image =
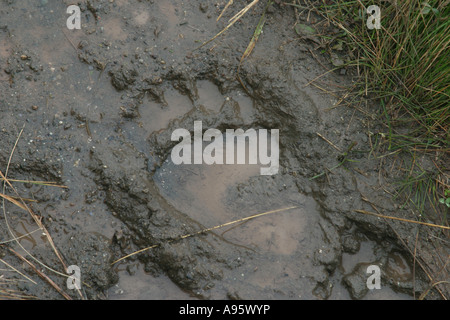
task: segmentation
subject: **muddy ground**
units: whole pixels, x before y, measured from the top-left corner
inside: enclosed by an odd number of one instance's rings
[[[411,299],[428,290],[435,281],[448,280],[448,236],[436,228],[364,215],[354,210],[362,210],[415,220],[416,212],[392,196],[403,173],[395,170],[396,157],[373,151],[373,142],[386,132],[377,103],[332,108],[340,97],[323,91],[339,91],[353,83],[353,70],[347,69],[325,73],[333,67],[318,38],[301,37],[292,29],[297,19],[293,8],[279,3],[269,9],[263,33],[251,56],[244,61],[239,72],[246,89],[236,78],[237,67],[264,7],[260,3],[218,40],[195,51],[199,44],[217,34],[235,11],[247,2],[238,0],[219,22],[215,22],[227,1],[180,1],[96,0],[76,2],[81,9],[81,30],[66,29],[67,8],[73,1],[0,0],[0,169],[5,174],[11,152],[19,139],[8,170],[8,179],[58,182],[68,188],[13,182],[20,195],[41,219],[66,264],[80,267],[82,287],[80,292],[66,288],[66,278],[48,269],[64,272],[46,237],[27,212],[9,202],[3,202],[0,220],[0,258],[23,274],[1,265],[0,291],[45,299],[64,299],[64,296],[9,250],[26,257],[73,299],[115,299]],[[201,120],[205,129],[280,129],[280,171],[274,176],[259,175],[260,165],[175,165],[171,159],[171,133],[179,127],[192,131],[194,122]],[[288,207],[294,208],[177,241],[181,236],[260,213]],[[369,290],[366,285],[368,265],[381,267],[381,290]],[[448,298],[448,286],[441,284],[429,290],[426,299]],[[304,13],[298,22],[318,28],[325,26],[314,13]],[[111,263],[128,254],[150,246],[156,246],[115,264]],[[343,153],[355,142],[346,162],[340,166]],[[15,195],[8,186],[5,193]]]

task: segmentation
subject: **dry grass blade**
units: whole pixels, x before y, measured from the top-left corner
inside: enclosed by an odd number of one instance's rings
[[[341,152],[342,152],[342,150],[329,140],[318,132],[316,132],[317,135],[329,144],[338,151]]]
[[[259,37],[262,32],[263,27],[265,23],[266,19],[265,12],[266,14],[267,9],[272,3],[274,1],[269,0],[263,13],[257,25],[254,33],[250,42],[240,60],[241,62],[250,55],[255,46],[257,41],[258,41]]]
[[[66,186],[57,184],[57,182],[47,181],[39,181],[23,180],[11,179],[7,179],[11,182],[17,182],[24,183],[35,184],[44,186],[48,186],[62,188],[69,188]],[[4,179],[0,177],[0,181],[4,181]]]
[[[72,298],[66,293],[52,280],[46,275],[38,269],[36,268],[37,267],[21,255],[11,249],[8,249],[13,253],[20,259],[26,263],[42,278],[46,281],[60,293],[64,298],[68,300],[72,300]]]
[[[243,60],[247,58],[251,53],[256,45],[257,42],[261,33],[262,33],[264,25],[266,20],[266,16],[265,15],[269,6],[274,2],[271,0],[269,0],[257,25],[251,40],[248,45],[241,58],[240,61],[237,71],[237,77],[239,81],[243,87],[250,96],[252,96],[252,95],[247,88],[243,82],[240,76],[240,70]]]
[[[20,208],[26,211],[27,210],[26,206],[25,206],[14,198],[0,193],[0,197],[5,199],[14,204]],[[1,175],[1,170],[0,173]]]
[[[0,259],[0,263],[1,262],[11,269],[12,270],[16,272],[22,276],[27,280],[33,283],[33,284],[37,284],[36,282],[18,270],[2,259]]]
[[[15,289],[13,289],[8,285],[14,284],[18,284],[18,282],[22,281],[26,281],[28,280],[8,279],[3,276],[5,275],[0,275],[0,300],[4,299],[9,300],[25,300],[36,299],[36,297],[32,295],[24,294],[20,291]]]
[[[448,281],[439,281],[435,283],[434,283],[425,291],[420,295],[419,300],[424,300],[425,298],[434,287],[440,284],[450,284],[450,282]]]
[[[233,4],[233,0],[229,0],[229,1],[225,6],[221,13],[217,19],[216,22],[219,21],[222,16],[228,8],[230,6]]]
[[[68,275],[58,271],[48,266],[36,258],[22,246],[9,224],[5,206],[5,199],[17,205],[29,213],[37,225],[43,232],[58,259],[64,268],[64,272],[66,273],[67,267],[62,257],[56,247],[49,233],[43,224],[40,217],[35,214],[25,203],[7,177],[13,155],[17,147],[17,145],[23,132],[25,126],[23,126],[17,138],[8,160],[7,167],[4,174],[0,171],[0,177],[3,182],[3,190],[0,194],[3,201],[2,210],[3,208],[3,215],[7,229],[15,242],[25,252],[35,261],[48,270],[63,277],[68,277]],[[17,196],[20,202],[15,199],[5,195],[6,185],[10,187]],[[23,257],[19,256],[32,266],[38,275],[44,278],[48,278],[48,283],[53,283],[53,281],[37,269],[27,260]],[[84,298],[80,290],[76,290],[83,300]],[[66,293],[62,294],[70,298]],[[59,287],[57,290],[61,292]]]
[[[0,289],[0,301],[1,299],[14,300],[27,300],[36,299],[36,297],[28,295],[21,294],[19,291],[10,289]]]
[[[29,202],[33,202],[37,203],[38,201],[34,199],[31,199],[22,197],[10,196],[13,199],[23,201]]]
[[[254,1],[250,3],[240,11],[231,18],[230,18],[229,22],[234,24],[237,20],[238,20],[251,8],[259,2],[259,0],[254,0]]]
[[[236,220],[223,224],[208,228],[189,234],[183,235],[179,237],[169,241],[166,243],[170,243],[181,240],[208,232],[221,228],[235,224],[243,222],[263,216],[270,214],[286,211],[291,209],[298,208],[295,206],[284,208],[265,212],[257,214],[247,217]],[[113,262],[112,264],[115,264],[127,258],[151,249],[159,247],[162,244],[156,244],[151,246],[150,246],[134,252],[123,257]]]
[[[259,2],[259,0],[255,0],[249,4],[229,20],[229,24],[221,31],[218,33],[212,38],[206,41],[199,46],[194,51],[199,49],[213,41],[225,32],[238,20],[249,10],[255,5]]]
[[[355,210],[355,212],[361,213],[363,214],[372,215],[377,217],[389,219],[394,220],[411,223],[419,224],[432,227],[439,228],[443,229],[450,230],[450,227],[446,226],[438,225],[430,223],[428,223],[412,220],[401,218],[389,216],[384,215],[376,213],[363,210]]]
[[[42,223],[41,218],[36,215],[25,203],[22,199],[21,201],[21,206],[20,207],[27,211],[33,219],[39,228],[42,229],[53,250],[58,258],[62,264],[65,270],[68,269],[57,249],[51,237],[45,227]],[[0,170],[0,176],[3,180],[16,194],[20,199],[20,197],[17,191],[12,185],[6,177]],[[14,203],[18,202],[16,200],[12,199]],[[2,195],[3,198],[6,195]]]
[[[28,232],[22,235],[9,240],[5,240],[0,242],[0,246],[1,245],[12,242],[19,240],[23,238],[25,238],[29,236],[38,231],[43,231],[39,228],[36,229],[30,232]]]
[[[24,210],[28,211],[31,216],[36,223],[39,228],[43,230],[46,236],[56,255],[62,264],[65,270],[68,270],[61,256],[55,246],[52,239],[47,231],[45,227],[42,223],[40,218],[35,214],[31,210],[20,197],[17,191],[12,185],[7,178],[8,173],[12,158],[18,143],[25,127],[23,126],[16,140],[8,161],[6,170],[4,176],[0,169],[0,177],[3,181],[3,195],[4,197],[6,183],[10,187],[21,200],[19,207],[23,207]],[[3,207],[5,222],[7,220],[4,203],[3,201]],[[8,228],[12,236],[15,237],[12,231],[8,225]],[[14,199],[13,204],[18,202]]]

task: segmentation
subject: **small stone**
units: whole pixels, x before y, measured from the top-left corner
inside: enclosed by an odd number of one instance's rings
[[[345,252],[352,254],[354,254],[358,252],[360,248],[360,243],[355,237],[351,236],[347,236],[342,239],[342,245]]]
[[[338,55],[334,53],[332,53],[331,56],[331,62],[334,66],[339,67],[343,66],[345,63],[345,61]]]
[[[199,7],[200,7],[200,10],[204,13],[206,13],[208,8],[208,4],[204,3],[201,3]]]
[[[344,276],[343,281],[349,292],[352,299],[358,300],[363,298],[369,290],[366,283],[367,278],[367,274],[366,272],[368,265],[367,263],[360,263],[355,266],[352,272]]]

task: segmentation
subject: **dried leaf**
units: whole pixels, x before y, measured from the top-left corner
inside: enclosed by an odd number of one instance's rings
[[[316,33],[315,29],[310,26],[303,24],[298,24],[296,25],[295,26],[295,30],[298,35],[303,36],[310,36],[316,34]]]

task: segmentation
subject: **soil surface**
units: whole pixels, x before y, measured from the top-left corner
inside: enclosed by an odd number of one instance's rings
[[[296,17],[293,7],[275,3],[268,11],[266,26],[252,54],[242,62],[239,73],[243,86],[237,77],[239,63],[265,6],[260,2],[222,36],[198,50],[199,45],[217,34],[236,10],[248,2],[238,0],[217,23],[216,19],[228,1],[173,1],[103,0],[77,1],[81,10],[81,30],[66,28],[67,8],[73,1],[39,0],[0,0],[0,170],[10,179],[32,181],[53,181],[67,188],[32,183],[10,182],[47,229],[39,229],[28,212],[8,201],[3,201],[0,219],[0,280],[0,292],[44,299],[84,298],[91,299],[410,299],[428,291],[427,299],[449,298],[448,286],[431,284],[448,279],[448,237],[440,229],[365,215],[354,210],[362,210],[416,220],[415,211],[394,198],[397,179],[404,173],[392,169],[397,158],[371,153],[373,141],[387,131],[377,119],[381,107],[368,103],[360,107],[344,106],[333,108],[340,96],[328,94],[352,85],[352,70],[326,72],[334,67],[315,37],[302,37],[294,31]],[[260,175],[261,164],[210,165],[204,164],[173,164],[170,151],[178,143],[170,138],[175,129],[184,128],[193,133],[194,121],[202,121],[203,129],[279,129],[279,173],[272,175]],[[47,236],[51,237],[66,266],[75,265],[81,269],[81,291],[68,289],[63,265],[57,257]],[[377,265],[381,272],[381,290],[367,288],[368,266]],[[257,214],[290,207],[295,207],[201,233],[199,231]],[[321,18],[313,14],[300,16],[300,22],[316,28],[324,27]],[[17,256],[24,257],[55,282],[53,286]],[[114,264],[121,257],[147,247],[153,247]],[[8,185],[2,190],[9,196],[17,195]]]

